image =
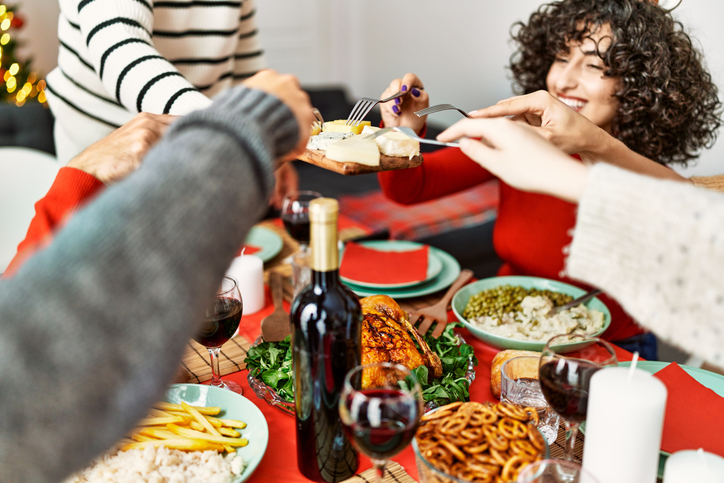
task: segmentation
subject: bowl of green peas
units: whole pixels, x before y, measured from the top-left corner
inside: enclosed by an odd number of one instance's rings
[[[483,279],[469,284],[462,288],[454,295],[451,305],[456,316],[474,336],[497,348],[536,351],[542,351],[548,339],[559,333],[583,333],[594,336],[599,336],[610,326],[611,314],[603,302],[595,297],[554,320],[534,320],[524,315],[522,305],[525,298],[529,296],[542,296],[551,301],[553,307],[561,306],[586,293],[583,289],[562,282],[538,277],[522,276],[506,276]],[[569,352],[582,348],[586,343],[571,343],[555,347],[558,352]],[[524,304],[529,307],[532,302],[529,298]]]

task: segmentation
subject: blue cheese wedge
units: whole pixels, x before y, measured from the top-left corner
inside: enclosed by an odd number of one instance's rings
[[[363,136],[354,136],[346,139],[329,144],[326,151],[325,156],[328,159],[339,162],[353,162],[370,166],[380,166],[380,152],[377,145],[374,140],[367,139]]]
[[[381,136],[378,136],[375,140],[381,153],[384,155],[394,157],[403,157],[412,158],[420,154],[420,143],[399,132],[389,132]],[[361,135],[363,136],[374,133],[380,128],[365,126]]]
[[[307,149],[314,150],[326,150],[331,143],[335,142],[354,136],[354,134],[350,132],[323,132],[319,134],[310,137],[307,145]]]

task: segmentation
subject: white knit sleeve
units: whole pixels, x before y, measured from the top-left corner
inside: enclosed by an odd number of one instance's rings
[[[600,287],[615,298],[637,320],[661,338],[724,368],[724,278],[721,271],[724,266],[724,196],[680,182],[659,180],[635,174],[600,162],[592,168],[589,183],[580,202],[575,233],[566,267],[570,276]]]
[[[92,63],[106,90],[131,112],[142,111],[183,115],[193,110],[209,106],[211,101],[182,76],[176,68],[157,51],[152,42],[154,19],[152,0],[115,0],[111,1],[83,0],[78,5],[78,18],[82,36],[88,48]],[[153,95],[146,95],[152,87]]]
[[[256,4],[255,0],[245,0],[242,5],[241,13],[239,21],[239,31],[238,44],[234,56],[234,84],[238,83],[252,76],[259,71],[266,67],[266,63],[263,48],[259,34],[256,12]]]

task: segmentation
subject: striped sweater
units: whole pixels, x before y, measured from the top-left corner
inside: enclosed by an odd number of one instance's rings
[[[47,98],[56,120],[55,135],[58,158],[63,165],[86,147],[102,138],[141,111],[184,115],[196,109],[207,107],[215,94],[249,77],[265,66],[256,25],[254,0],[71,0],[60,0],[60,15],[58,29],[60,45],[57,67],[47,77]]]

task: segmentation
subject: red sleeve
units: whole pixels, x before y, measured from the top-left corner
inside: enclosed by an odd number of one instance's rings
[[[413,204],[427,201],[455,193],[472,187],[494,178],[493,175],[465,155],[457,148],[444,148],[431,153],[425,153],[423,164],[416,168],[378,172],[378,179],[385,196],[394,201],[401,204]]]
[[[63,167],[59,171],[47,194],[35,204],[35,216],[31,221],[25,238],[18,246],[17,252],[4,273],[5,277],[12,275],[28,257],[43,245],[48,242],[52,235],[67,217],[90,200],[104,185],[103,183],[88,173],[71,167]]]

